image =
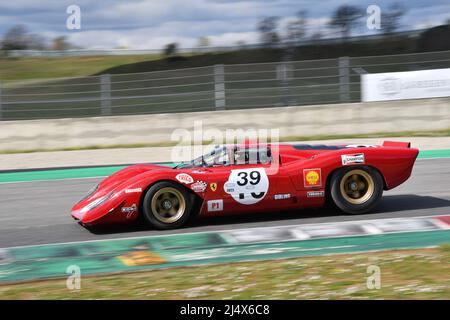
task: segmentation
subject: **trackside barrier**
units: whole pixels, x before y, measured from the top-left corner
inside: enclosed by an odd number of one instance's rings
[[[1,120],[15,120],[92,117],[96,116],[174,113],[229,110],[329,104],[357,102],[361,102],[361,74],[450,68],[450,51],[408,54],[358,57],[341,57],[337,59],[328,59],[245,64],[232,64],[135,73],[66,78],[38,79],[23,81],[3,81],[1,102],[2,114]]]

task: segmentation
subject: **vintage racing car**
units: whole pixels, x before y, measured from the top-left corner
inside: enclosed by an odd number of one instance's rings
[[[133,165],[116,172],[99,183],[80,201],[73,206],[71,215],[84,226],[130,222],[140,218],[159,230],[180,227],[193,217],[244,213],[272,212],[276,210],[297,210],[302,208],[323,207],[327,202],[346,214],[360,214],[370,212],[380,200],[384,190],[392,189],[408,179],[419,151],[406,142],[385,141],[382,145],[319,145],[297,144],[270,144],[252,143],[217,146],[210,152],[189,162],[181,163],[173,167],[150,164]]]

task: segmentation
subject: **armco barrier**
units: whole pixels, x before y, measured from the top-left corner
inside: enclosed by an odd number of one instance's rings
[[[450,98],[379,102],[338,104],[273,108],[184,113],[78,118],[39,120],[7,121],[0,122],[0,151],[44,149],[142,143],[162,143],[171,141],[171,135],[175,129],[193,130],[195,121],[202,121],[202,130],[213,129],[225,130],[230,129],[279,129],[280,136],[285,137],[303,136],[368,134],[381,132],[426,131],[450,128]]]

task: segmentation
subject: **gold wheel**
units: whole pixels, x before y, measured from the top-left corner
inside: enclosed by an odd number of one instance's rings
[[[186,208],[186,202],[181,192],[173,187],[164,187],[157,191],[153,196],[151,202],[151,209],[156,219],[164,223],[173,223],[177,221],[182,217],[185,212]]]
[[[355,205],[359,205],[364,203],[371,198],[373,194],[375,189],[375,185],[373,179],[370,174],[363,170],[359,169],[355,169],[348,172],[344,175],[340,182],[340,191],[345,200],[350,203]]]

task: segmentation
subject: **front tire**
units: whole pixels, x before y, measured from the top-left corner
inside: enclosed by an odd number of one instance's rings
[[[351,167],[343,168],[334,173],[330,181],[331,191],[331,197],[334,203],[339,209],[348,214],[362,214],[371,211],[378,203],[381,198],[383,191],[383,179],[378,171],[369,167],[355,167]]]
[[[143,206],[143,218],[151,225],[156,228],[161,230],[178,228],[185,224],[189,218],[192,210],[192,198],[184,188],[173,182],[158,182],[149,188],[145,195],[142,206]]]

